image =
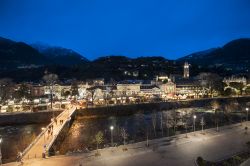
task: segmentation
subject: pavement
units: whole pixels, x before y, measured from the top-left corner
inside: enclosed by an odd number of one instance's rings
[[[83,166],[136,166],[140,165],[151,166],[160,166],[164,165],[177,166],[190,166],[195,165],[194,161],[198,156],[202,156],[204,159],[212,161],[218,161],[228,157],[246,149],[245,143],[250,140],[250,132],[246,135],[244,128],[246,123],[242,125],[238,124],[222,127],[218,133],[215,129],[207,129],[204,134],[200,131],[189,133],[187,139],[185,134],[175,136],[168,138],[166,137],[149,141],[150,147],[145,146],[146,142],[142,142],[125,145],[128,150],[127,151],[123,151],[124,146],[107,148],[99,150],[102,156],[95,157],[95,151],[87,153],[76,153],[69,155],[56,156],[45,159],[37,158],[39,159],[32,159],[24,161],[24,166],[80,166],[80,164]],[[15,163],[4,164],[4,166],[16,166],[20,163],[13,162]]]
[[[24,160],[35,158],[42,158],[42,153],[44,153],[47,148],[55,139],[63,127],[66,123],[69,118],[69,114],[70,116],[73,111],[74,113],[75,108],[73,105],[71,108],[66,110],[66,109],[60,114],[56,117],[56,120],[57,122],[54,121],[49,124],[40,135],[35,139],[38,139],[33,142],[34,143],[32,147],[31,145],[31,148],[28,148],[27,152],[24,154],[23,159]],[[51,128],[50,132],[48,132],[49,128],[49,126],[52,126],[53,124],[53,131]],[[63,120],[63,123],[60,123],[60,120]]]

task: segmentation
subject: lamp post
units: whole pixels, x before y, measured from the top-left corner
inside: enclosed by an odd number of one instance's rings
[[[1,150],[2,138],[0,138],[0,165],[2,165],[2,154]]]
[[[193,127],[194,131],[194,135],[195,133],[195,125],[196,115],[194,115],[193,118],[193,123],[194,129]]]
[[[200,121],[202,128],[202,134],[205,134],[203,129],[205,124],[204,117],[202,117],[201,122]]]
[[[246,108],[247,115],[246,120],[248,123],[248,114],[249,108]]]
[[[114,127],[112,126],[110,126],[111,136],[111,145],[113,148],[113,131]]]

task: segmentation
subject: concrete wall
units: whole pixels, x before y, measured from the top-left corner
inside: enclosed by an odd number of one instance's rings
[[[107,116],[115,116],[130,115],[141,111],[146,112],[158,111],[165,110],[181,108],[196,107],[210,107],[212,101],[218,101],[222,107],[226,103],[233,101],[231,102],[237,101],[240,103],[245,103],[250,102],[250,96],[246,96],[248,97],[220,98],[204,99],[194,100],[174,101],[165,102],[153,103],[136,104],[126,105],[111,106],[105,107],[99,107],[82,109],[77,111],[77,116],[96,116],[100,117]]]
[[[50,122],[52,117],[53,117],[53,112],[51,111],[45,111],[41,112],[29,112],[11,113],[4,113],[0,114],[0,125],[9,125],[28,124],[43,123]],[[62,111],[54,111],[54,115],[56,116]]]

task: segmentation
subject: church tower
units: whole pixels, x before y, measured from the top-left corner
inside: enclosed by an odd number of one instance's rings
[[[184,70],[183,77],[185,78],[189,78],[189,66],[188,62],[185,62],[184,65]]]

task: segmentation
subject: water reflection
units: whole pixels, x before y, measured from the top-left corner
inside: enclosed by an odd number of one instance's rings
[[[36,137],[40,132],[41,127],[45,126],[47,124],[32,124],[28,125],[24,125],[10,126],[6,126],[0,127],[0,136],[3,140],[2,145],[2,151],[3,163],[14,161],[16,160],[17,155],[19,151],[23,151]]]
[[[93,118],[79,117],[74,121],[70,130],[61,147],[58,149],[61,154],[65,154],[68,152],[84,151],[87,148],[91,150],[95,148],[94,139],[95,134],[99,131],[102,131],[104,135],[104,143],[100,147],[110,146],[111,139],[110,128],[111,125],[114,126],[113,134],[114,144],[118,145],[123,144],[122,129],[124,128],[128,134],[128,138],[126,142],[133,143],[133,142],[146,141],[147,138],[152,139],[164,136],[170,136],[176,134],[188,132],[193,131],[193,118],[194,112],[197,117],[196,122],[196,130],[202,129],[201,128],[200,122],[203,116],[205,123],[204,129],[212,127],[215,127],[215,116],[214,112],[210,109],[200,108],[190,108],[186,109],[181,109],[158,112],[147,113],[141,112],[128,116],[113,117],[113,116],[105,118]],[[221,125],[229,124],[240,121],[237,115],[231,114],[230,117],[231,121],[227,119],[222,112],[219,114],[220,118],[219,124]]]

